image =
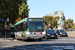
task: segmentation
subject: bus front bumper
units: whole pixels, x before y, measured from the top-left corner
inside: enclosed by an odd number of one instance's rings
[[[26,35],[25,39],[45,39],[46,37],[46,35]]]

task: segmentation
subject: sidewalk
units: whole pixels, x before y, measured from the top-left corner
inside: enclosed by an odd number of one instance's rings
[[[0,38],[0,41],[10,41],[15,40],[13,38],[9,38],[3,39],[5,38]]]
[[[71,37],[75,37],[75,31],[67,31],[68,36]]]

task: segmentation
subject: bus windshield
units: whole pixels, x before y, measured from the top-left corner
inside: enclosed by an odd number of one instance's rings
[[[28,22],[28,26],[29,30],[34,31],[39,31],[44,30],[44,22]]]

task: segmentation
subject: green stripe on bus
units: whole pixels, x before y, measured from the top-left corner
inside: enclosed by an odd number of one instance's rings
[[[25,19],[16,23],[15,25],[17,25],[23,22],[27,22],[27,21],[26,17]]]
[[[23,31],[23,35],[25,38],[25,31]]]

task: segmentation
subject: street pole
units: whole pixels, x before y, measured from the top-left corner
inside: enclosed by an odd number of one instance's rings
[[[4,30],[5,34],[5,40],[6,38],[6,19],[5,22],[5,32]]]

